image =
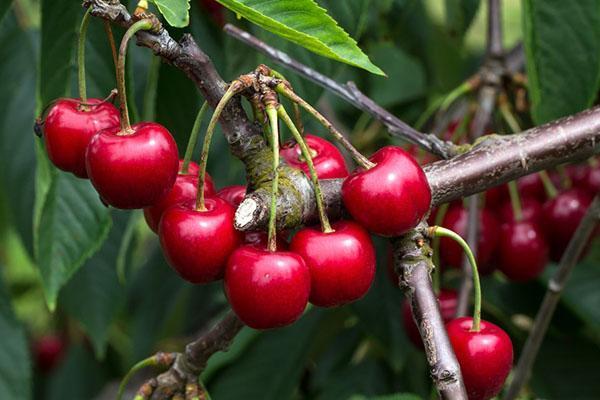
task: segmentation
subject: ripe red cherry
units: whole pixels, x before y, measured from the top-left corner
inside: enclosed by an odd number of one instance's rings
[[[88,99],[88,103],[93,105],[85,111],[81,108],[79,99],[60,99],[52,106],[44,122],[43,134],[48,155],[53,164],[60,169],[71,173],[81,178],[87,178],[85,159],[86,148],[92,137],[100,130],[116,127],[119,125],[120,118],[118,109],[111,103],[96,99]]]
[[[499,269],[506,275],[509,280],[517,282],[523,282],[528,281],[537,277],[542,273],[548,261],[548,257],[549,249],[542,232],[538,225],[531,222],[522,221],[518,222],[508,222],[502,225],[499,243]]]
[[[147,223],[151,230],[158,234],[159,222],[165,210],[174,205],[195,200],[197,195],[198,183],[198,178],[197,174],[180,174],[177,175],[176,180],[170,191],[153,205],[149,207],[144,208],[144,216]],[[213,181],[210,176],[206,173],[204,191],[206,197],[214,196],[215,192]],[[190,164],[188,171],[192,171],[194,167]],[[196,164],[195,168],[198,168]]]
[[[197,163],[190,161],[188,165],[188,170],[186,174],[183,175],[198,175],[200,169]],[[178,168],[179,173],[182,174],[183,163],[184,161],[180,159],[179,161]]]
[[[235,207],[238,207],[243,200],[246,194],[246,187],[241,185],[231,185],[233,186],[228,186],[221,189],[217,192],[217,196],[228,202],[230,204]]]
[[[366,294],[372,283],[375,275],[375,251],[370,237],[367,231],[356,223],[349,221],[339,221],[331,225],[335,232],[323,233],[320,228],[308,227],[298,231],[291,241],[290,250],[300,255],[304,260],[310,271],[311,279],[311,289],[309,301],[315,305],[323,307],[339,306],[357,300]]]
[[[531,222],[541,226],[543,216],[542,205],[538,200],[532,197],[521,197],[522,218],[521,221]],[[514,212],[510,201],[505,203],[500,207],[499,214],[500,220],[503,222],[509,222],[514,221]]]
[[[545,201],[547,197],[546,194],[543,183],[538,172],[533,174],[527,175],[522,177],[517,180],[517,185],[519,193],[522,197],[531,197],[536,199],[541,202]]]
[[[147,207],[153,205],[169,192],[175,181],[178,170],[178,153],[176,143],[167,129],[157,123],[140,123],[132,126],[133,134],[120,134],[120,129],[116,127],[99,132],[91,139],[86,152],[86,166],[88,174],[92,183],[105,203],[117,208],[130,209]]]
[[[34,341],[32,351],[36,366],[41,372],[46,373],[52,371],[63,358],[65,349],[65,342],[61,337],[53,335],[46,335],[39,338]]]
[[[268,236],[266,232],[260,231],[252,231],[250,232],[244,232],[243,240],[244,244],[252,245],[259,248],[266,249],[268,245]],[[289,244],[286,240],[284,235],[278,234],[276,240],[277,249],[282,250],[288,250]]]
[[[310,150],[314,166],[319,179],[325,179],[344,178],[348,176],[348,171],[343,156],[336,146],[326,140],[314,135],[306,134],[305,140]],[[310,177],[308,166],[303,156],[299,145],[295,141],[291,140],[283,144],[280,151],[281,156],[290,166],[303,170],[306,175]]]
[[[447,332],[460,366],[469,400],[487,400],[499,393],[512,366],[513,358],[513,348],[509,336],[499,327],[489,322],[481,320],[481,328],[479,332],[471,332],[472,318],[468,317],[462,317],[450,321],[446,326]]]
[[[247,325],[256,329],[268,329],[285,326],[294,322],[301,316],[308,302],[310,290],[310,272],[303,259],[297,254],[285,251],[277,251],[273,252],[257,247],[247,245],[237,248],[228,260],[224,282],[225,293],[235,313]]]
[[[200,211],[195,209],[195,201],[172,206],[165,211],[159,225],[159,238],[166,260],[185,280],[196,284],[212,282],[223,277],[227,260],[230,255],[240,243],[242,235],[233,228],[233,221],[235,211],[231,205],[217,197],[205,199],[206,210]]]
[[[492,272],[495,267],[491,261],[497,246],[497,242],[499,237],[499,224],[493,213],[489,210],[485,208],[480,210],[479,215],[479,224],[477,254],[477,262],[480,274],[488,274]],[[468,210],[461,205],[451,206],[445,216],[441,225],[457,233],[466,240],[466,232],[468,220]],[[462,248],[454,241],[448,238],[442,238],[440,241],[440,258],[443,265],[449,265],[457,268],[461,268],[464,255]]]
[[[438,296],[438,301],[442,318],[445,324],[455,317],[458,303],[458,295],[456,291],[451,289],[442,289]],[[424,347],[418,328],[414,321],[410,305],[408,301],[404,301],[402,307],[402,316],[407,335],[413,344],[417,347],[423,349]]]
[[[402,148],[394,146],[386,146],[376,152],[369,160],[377,164],[369,170],[359,169],[353,172],[344,182],[342,186],[342,194],[344,205],[355,220],[370,231],[385,236],[397,236],[416,226],[423,218],[429,209],[431,201],[430,189],[424,172],[414,159]]]
[[[592,200],[590,195],[586,191],[579,189],[572,189],[558,194],[555,198],[548,201],[543,205],[543,230],[550,246],[550,257],[552,261],[559,261],[568,243],[578,226]]]

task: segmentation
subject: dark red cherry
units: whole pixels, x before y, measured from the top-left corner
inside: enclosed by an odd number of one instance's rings
[[[536,198],[530,197],[521,197],[522,218],[521,221],[531,222],[540,225],[543,217],[542,205]],[[505,222],[509,222],[514,221],[514,214],[512,205],[509,200],[500,207],[499,214],[500,221]]]
[[[489,209],[485,208],[479,211],[479,224],[477,254],[477,261],[480,274],[486,274],[491,273],[496,266],[492,263],[492,258],[496,249],[499,236],[499,223],[493,213]],[[450,207],[443,221],[442,226],[457,233],[466,240],[466,232],[468,220],[468,210],[461,205],[457,205]],[[440,241],[440,258],[443,265],[449,265],[457,268],[461,268],[464,255],[462,248],[454,241],[448,238],[442,238]]]
[[[520,196],[534,198],[543,203],[547,198],[543,183],[538,173],[534,173],[522,177],[517,180],[517,185],[519,192]],[[508,190],[506,193],[508,199]]]
[[[92,105],[84,110],[80,105],[80,101],[76,99],[60,99],[53,105],[45,119],[43,133],[46,149],[48,156],[55,166],[62,170],[69,172],[81,178],[87,178],[85,162],[85,154],[87,146],[92,138],[98,131],[119,126],[120,117],[118,109],[111,103],[96,99],[88,99],[88,103]]]
[[[157,123],[140,123],[132,126],[133,134],[122,134],[118,127],[105,130],[96,134],[89,143],[86,153],[86,165],[88,176],[104,202],[116,208],[127,209],[143,208],[153,205],[168,193],[177,178],[179,160],[176,143],[167,129]]]
[[[339,221],[331,225],[335,232],[323,233],[320,228],[308,227],[298,231],[291,241],[290,250],[300,255],[304,260],[310,271],[311,279],[311,289],[309,301],[315,305],[323,307],[339,306],[357,300],[366,294],[372,284],[375,274],[375,250],[368,232],[354,221]]]
[[[244,232],[244,236],[243,240],[244,244],[252,245],[259,248],[266,249],[268,245],[268,236],[266,232],[260,231],[254,231],[250,232]],[[278,234],[276,240],[276,245],[278,250],[287,250],[289,246],[288,242],[286,240],[284,235]]]
[[[496,209],[501,206],[503,202],[508,196],[507,190],[505,185],[500,185],[502,186],[497,186],[490,189],[484,192],[484,199],[485,203],[484,204],[486,208],[492,209]]]
[[[445,324],[455,317],[458,303],[458,295],[456,291],[451,289],[442,289],[438,296],[438,302],[440,309],[440,313]],[[408,301],[404,301],[402,307],[402,316],[407,335],[413,344],[417,347],[422,349],[424,348],[419,331],[414,321],[410,305]]]
[[[159,222],[165,210],[174,205],[195,200],[197,196],[198,184],[197,170],[195,174],[178,174],[175,182],[170,191],[153,205],[149,207],[144,208],[144,216],[147,223],[151,230],[158,234]],[[204,192],[206,197],[215,196],[215,191],[212,179],[207,173],[205,177],[205,188]],[[193,171],[194,167],[190,164],[188,171]],[[195,169],[199,168],[196,164]]]
[[[431,199],[430,189],[424,172],[414,159],[402,148],[394,146],[386,146],[376,152],[370,159],[376,165],[369,170],[357,169],[345,180],[342,186],[342,194],[344,205],[355,220],[370,231],[385,236],[397,236],[416,226],[429,210]]]
[[[534,223],[525,221],[517,222],[512,221],[502,224],[498,250],[499,256],[499,269],[506,275],[509,280],[517,282],[525,282],[533,279],[539,276],[543,271],[548,261],[549,250],[540,226]]]
[[[228,260],[224,283],[225,292],[233,310],[246,325],[256,329],[270,329],[291,324],[301,316],[308,302],[310,290],[310,272],[303,259],[298,254],[285,251],[277,251],[273,252],[253,246],[248,245],[237,248]]]
[[[198,175],[200,169],[197,163],[190,161],[188,165],[188,170],[186,174],[182,174],[183,163],[184,161],[180,159],[179,162],[178,167],[178,171],[180,174],[187,175]]]
[[[579,189],[572,189],[567,191],[560,193],[554,198],[547,201],[543,206],[543,229],[550,248],[550,257],[552,261],[558,262],[567,246],[569,241],[573,235],[591,202],[592,198],[586,191]]]
[[[344,178],[348,176],[348,170],[343,156],[336,146],[324,139],[314,135],[306,134],[305,140],[310,150],[314,166],[319,179],[325,179]],[[308,166],[301,152],[300,146],[293,140],[284,143],[280,151],[281,156],[290,166],[303,170],[306,175],[310,177]]]
[[[450,321],[446,326],[447,332],[460,366],[469,400],[488,400],[499,393],[511,369],[513,360],[513,347],[509,336],[499,327],[489,322],[481,320],[481,328],[479,332],[471,332],[472,318],[468,317],[462,317]]]
[[[600,166],[595,166],[597,167],[590,168],[589,172],[587,176],[586,184],[586,188],[591,195],[595,195],[600,192]]]
[[[194,201],[173,206],[165,211],[159,225],[159,238],[166,260],[185,280],[197,284],[211,282],[223,278],[226,263],[228,258],[241,242],[241,234],[234,229],[233,224],[235,209],[221,198],[214,197],[205,199],[206,210],[202,211],[196,210]]]
[[[233,186],[228,186],[221,189],[217,192],[217,196],[221,198],[229,203],[233,206],[237,208],[244,198],[246,194],[246,186],[238,185],[231,185]]]
[[[43,373],[47,373],[53,370],[60,362],[64,356],[66,345],[64,339],[59,336],[53,335],[46,335],[37,339],[33,342],[32,351],[36,368]]]

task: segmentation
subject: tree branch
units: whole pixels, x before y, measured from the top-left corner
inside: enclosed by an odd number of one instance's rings
[[[500,58],[504,56],[502,41],[502,17],[500,0],[488,0],[488,9],[487,44],[487,57],[492,58]]]
[[[596,195],[570,241],[560,261],[558,268],[548,283],[547,291],[535,319],[533,326],[514,371],[513,379],[503,400],[512,400],[516,398],[528,379],[535,360],[563,290],[584,249],[591,237],[600,218],[600,195]]]

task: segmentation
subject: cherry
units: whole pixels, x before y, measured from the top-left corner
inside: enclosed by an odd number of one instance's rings
[[[331,225],[334,231],[326,233],[319,228],[308,227],[298,231],[291,241],[290,250],[300,255],[305,261],[310,271],[311,279],[311,289],[309,301],[313,304],[322,307],[328,307],[339,306],[357,300],[365,295],[372,284],[375,274],[375,250],[368,232],[354,221],[339,221]]]
[[[105,203],[117,208],[130,209],[147,207],[154,204],[167,194],[176,180],[178,169],[178,155],[176,143],[167,129],[157,123],[140,123],[132,126],[133,134],[122,134],[119,127],[103,130],[96,134],[89,143],[86,153],[86,168],[91,181]]]
[[[225,16],[223,11],[223,6],[215,0],[200,0],[200,4],[206,11],[210,16],[213,22],[219,26],[223,26],[225,23]]]
[[[521,221],[531,222],[541,226],[543,216],[542,205],[536,198],[530,197],[521,197],[522,218]],[[506,202],[499,208],[499,216],[501,221],[506,222],[514,221],[514,213],[513,208],[510,202]]]
[[[217,192],[217,196],[228,202],[230,204],[235,207],[238,207],[241,202],[243,201],[246,194],[246,187],[241,185],[231,185],[233,186],[228,186],[221,189]]]
[[[587,177],[586,184],[586,188],[591,195],[595,195],[600,192],[600,166],[596,166],[598,167],[590,168]]]
[[[550,246],[550,259],[555,262],[559,261],[570,240],[578,226],[592,200],[591,196],[586,191],[579,189],[572,189],[567,191],[560,193],[554,198],[546,202],[543,206],[543,226],[544,232]]]
[[[493,209],[500,207],[504,199],[508,198],[508,193],[506,189],[506,186],[502,185],[503,186],[497,186],[490,189],[484,192],[485,205],[486,208]]]
[[[313,162],[318,178],[323,179],[346,178],[348,175],[348,170],[343,156],[337,147],[328,141],[317,136],[306,134],[304,138],[311,152]],[[308,166],[301,152],[300,146],[293,140],[283,143],[280,152],[281,157],[291,166],[302,170],[306,175],[310,177]]]
[[[186,174],[183,174],[182,170],[183,166],[184,160],[180,159],[179,161],[178,168],[179,173],[185,175],[196,175],[196,177],[199,173],[200,168],[198,164],[192,161],[189,162],[188,166],[188,170]],[[212,185],[212,181],[211,179],[211,183]]]
[[[438,296],[438,301],[442,318],[445,324],[455,317],[458,303],[458,295],[456,291],[451,289],[442,289]],[[407,335],[412,343],[417,347],[423,349],[424,347],[418,328],[413,318],[411,308],[408,301],[404,301],[402,307],[402,316]]]
[[[147,223],[151,230],[157,234],[160,220],[165,210],[171,206],[177,204],[190,201],[196,198],[198,187],[198,175],[197,177],[198,167],[196,164],[190,164],[188,168],[188,174],[178,174],[174,184],[168,193],[151,206],[144,208],[144,216]],[[210,176],[206,173],[204,192],[207,197],[215,195],[214,185]],[[194,169],[197,171],[193,174]]]
[[[260,231],[252,231],[250,232],[244,232],[244,236],[243,241],[246,244],[261,248],[266,249],[268,244],[268,236],[266,232]],[[288,249],[289,245],[284,236],[284,235],[277,233],[276,243],[277,249],[283,250],[284,249]]]
[[[48,156],[54,165],[60,169],[69,172],[81,178],[87,178],[85,159],[86,148],[91,139],[98,131],[109,128],[118,127],[120,119],[118,109],[111,103],[96,99],[88,99],[87,103],[91,105],[85,111],[80,104],[80,100],[72,99],[60,99],[52,106],[45,120],[43,133]]]
[[[225,293],[235,313],[247,325],[256,329],[268,329],[285,326],[294,322],[301,316],[308,302],[310,290],[310,272],[303,259],[298,254],[286,251],[272,251],[249,245],[237,248],[228,260],[224,282]]]
[[[459,363],[469,400],[484,400],[492,398],[499,393],[511,369],[513,360],[513,347],[509,336],[499,327],[489,322],[481,320],[481,329],[477,332],[471,331],[473,318],[468,317],[461,317],[453,320],[446,324],[447,333]]]
[[[542,180],[537,172],[533,174],[527,175],[522,177],[517,180],[517,186],[520,196],[525,197],[529,197],[534,198],[541,202],[545,201],[547,197]]]
[[[63,358],[66,346],[65,342],[61,337],[54,335],[46,335],[37,339],[33,342],[32,351],[36,367],[43,373],[47,373],[53,370]]]
[[[195,284],[206,283],[217,280],[223,277],[226,263],[228,258],[241,241],[241,235],[233,228],[233,222],[235,210],[231,205],[218,197],[204,199],[206,210],[196,210],[194,201],[172,206],[165,211],[160,221],[159,230],[159,238],[165,257],[170,265],[186,280]]]
[[[342,186],[342,194],[344,205],[355,220],[370,231],[385,236],[397,236],[416,226],[423,218],[429,209],[431,201],[431,194],[427,179],[423,171],[414,159],[402,148],[394,146],[386,146],[377,151],[369,160],[377,164],[368,170],[360,169],[353,172],[344,182]]]
[[[543,271],[548,261],[548,257],[549,249],[542,232],[538,225],[534,223],[525,221],[515,222],[511,222],[513,221],[502,224],[499,243],[499,269],[506,275],[509,280],[517,282],[525,282],[533,279],[539,276]]]
[[[489,210],[485,208],[479,211],[479,223],[477,253],[476,259],[481,274],[491,273],[495,267],[491,262],[496,248],[499,235],[499,224],[493,213]],[[466,240],[466,232],[468,220],[468,210],[461,205],[457,205],[450,207],[443,220],[442,226],[457,233]],[[440,258],[443,264],[452,266],[458,268],[462,267],[463,254],[463,250],[456,242],[449,238],[440,238]]]
[[[592,167],[585,165],[579,165],[575,166],[568,166],[567,171],[572,181],[573,187],[588,191],[590,195],[594,195],[600,191],[600,165]]]

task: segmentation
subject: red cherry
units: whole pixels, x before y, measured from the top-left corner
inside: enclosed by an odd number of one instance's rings
[[[558,194],[555,198],[548,201],[543,205],[543,228],[550,247],[550,259],[555,262],[559,261],[570,240],[578,226],[592,200],[590,196],[586,191],[579,189],[572,189]]]
[[[376,152],[370,159],[377,165],[368,170],[359,169],[353,172],[344,182],[342,186],[342,194],[344,205],[355,220],[370,231],[385,236],[397,236],[415,227],[429,210],[431,199],[430,189],[424,172],[413,158],[402,148],[394,146],[386,146]]]
[[[149,207],[144,208],[144,216],[147,223],[151,230],[157,234],[160,220],[165,210],[174,205],[195,200],[197,196],[198,184],[198,178],[197,174],[178,174],[175,182],[170,191],[153,205]],[[210,176],[206,173],[204,192],[206,197],[214,196],[215,192],[213,181]],[[187,171],[193,171],[191,163]]]
[[[233,186],[228,186],[221,189],[217,192],[217,196],[228,202],[228,203],[237,208],[242,201],[243,201],[246,194],[246,187],[241,185],[231,185]]]
[[[480,210],[479,215],[479,224],[477,254],[476,258],[480,274],[488,274],[492,272],[495,267],[491,262],[496,249],[499,236],[499,224],[493,213],[489,210],[485,208]],[[450,207],[441,225],[457,233],[466,240],[466,232],[468,220],[468,210],[461,205]],[[448,238],[442,238],[440,241],[440,257],[442,264],[452,266],[457,268],[461,268],[464,255],[462,248],[454,241]]]
[[[481,320],[481,328],[479,332],[471,332],[472,318],[468,317],[462,317],[450,321],[446,326],[449,338],[459,363],[469,400],[487,400],[499,393],[511,369],[513,360],[513,348],[509,336],[499,327],[489,322]]]
[[[440,309],[440,313],[445,324],[455,317],[458,303],[458,295],[456,291],[451,289],[442,289],[438,296],[438,302]],[[414,321],[410,305],[408,301],[404,301],[402,307],[402,316],[407,335],[412,343],[417,347],[423,349],[424,347],[418,328]]]
[[[358,224],[350,221],[339,221],[331,225],[335,232],[325,233],[319,228],[308,227],[298,231],[291,241],[290,250],[300,255],[305,261],[310,271],[311,279],[311,289],[309,301],[313,304],[322,307],[328,307],[339,306],[357,300],[366,294],[372,284],[375,274],[375,250],[368,232]]]
[[[542,204],[536,199],[532,197],[521,197],[522,221],[525,221],[540,225],[543,217]],[[503,222],[510,222],[514,221],[514,214],[511,202],[510,201],[505,203],[500,207],[499,214],[500,220]]]
[[[200,169],[197,163],[190,161],[188,165],[188,169],[187,173],[182,175],[196,175],[196,177],[199,173]],[[184,161],[180,159],[179,161],[178,168],[179,173],[181,173]]]
[[[214,0],[200,0],[200,3],[209,14],[213,22],[219,26],[223,26],[225,23],[225,16],[223,11],[223,6]]]
[[[491,209],[495,209],[501,206],[504,200],[508,197],[508,193],[505,185],[500,185],[502,186],[497,186],[490,189],[484,192],[485,200],[485,207]]]
[[[130,134],[120,134],[120,128],[113,128],[102,131],[95,135],[90,142],[86,152],[86,166],[88,174],[92,183],[105,203],[117,208],[130,209],[147,207],[154,204],[167,194],[175,182],[178,170],[178,155],[176,143],[167,129],[157,123],[140,123],[132,126],[134,132]]]
[[[519,191],[520,196],[525,197],[529,197],[534,198],[541,202],[545,201],[547,197],[546,194],[543,183],[538,172],[533,174],[527,175],[522,177],[517,180],[517,187]],[[508,190],[506,193],[508,198]]]
[[[260,231],[254,231],[250,232],[244,232],[244,236],[243,241],[245,244],[252,245],[259,248],[266,249],[268,245],[268,236],[266,232]],[[276,243],[277,249],[282,250],[288,250],[289,245],[284,236],[278,234],[276,239]]]
[[[65,342],[61,337],[53,335],[45,335],[34,341],[32,351],[35,361],[36,367],[43,373],[47,373],[53,370],[63,358],[66,346]]]
[[[225,293],[235,313],[247,325],[256,329],[267,329],[285,326],[294,322],[301,316],[307,304],[310,291],[310,272],[303,259],[295,253],[284,251],[277,251],[273,252],[256,247],[247,245],[237,248],[228,260],[224,282]]]
[[[306,134],[305,139],[307,145],[312,152],[312,158],[316,173],[319,179],[325,179],[344,178],[348,176],[348,170],[343,156],[337,147],[328,141],[317,136]],[[281,157],[291,166],[303,170],[306,175],[310,177],[308,166],[301,152],[300,146],[293,140],[283,143],[280,152]]]
[[[523,282],[528,281],[537,277],[542,273],[548,261],[548,256],[549,250],[542,232],[538,225],[531,222],[522,221],[518,222],[509,222],[502,225],[499,243],[499,269],[506,275],[509,280],[517,282]]]
[[[587,177],[586,184],[586,188],[591,195],[595,195],[600,192],[600,165],[594,168],[590,168]]]
[[[218,197],[205,199],[206,211],[199,211],[195,209],[195,202],[190,202],[173,206],[165,211],[159,225],[159,238],[165,257],[170,265],[186,280],[195,284],[206,283],[217,280],[223,277],[227,259],[240,243],[242,235],[233,228],[233,221],[235,211],[231,205]]]
[[[60,99],[52,106],[45,120],[43,132],[48,156],[55,166],[64,171],[71,172],[78,177],[87,178],[85,159],[86,148],[91,139],[98,131],[119,126],[120,117],[118,109],[111,103],[96,99],[88,99],[88,104],[94,104],[85,111],[80,109],[80,101],[75,99]]]

